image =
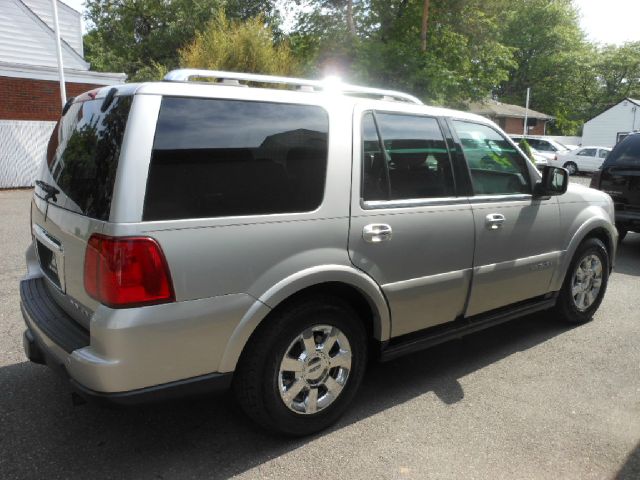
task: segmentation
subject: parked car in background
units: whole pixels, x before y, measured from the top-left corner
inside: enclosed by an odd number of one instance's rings
[[[624,238],[628,231],[640,232],[640,133],[632,133],[615,146],[602,165],[599,171],[594,174],[590,186],[608,193],[613,199],[615,207],[615,219],[620,238]]]
[[[573,151],[563,152],[558,152],[549,162],[550,165],[563,167],[567,169],[571,176],[580,172],[595,172],[600,168],[607,156],[611,152],[611,148],[595,146],[586,146]]]
[[[570,151],[571,150],[559,142],[551,139],[540,137],[533,137],[529,136],[523,137],[523,135],[509,135],[517,144],[524,138],[532,149],[534,149],[548,160],[552,160],[556,154]]]
[[[549,161],[546,156],[542,155],[540,152],[535,149],[530,147],[531,152],[533,156],[533,160],[538,170],[542,171],[542,170],[545,166],[549,165]]]

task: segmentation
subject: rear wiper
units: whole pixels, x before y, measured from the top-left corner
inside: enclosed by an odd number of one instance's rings
[[[61,192],[56,188],[49,184],[45,182],[40,180],[36,180],[35,184],[43,190],[46,194],[43,200],[47,201],[51,198],[54,202],[58,202],[57,201],[56,195]]]

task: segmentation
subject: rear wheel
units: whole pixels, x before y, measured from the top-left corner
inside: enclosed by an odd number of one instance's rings
[[[595,238],[590,238],[583,242],[579,247],[569,268],[555,308],[559,316],[564,320],[571,323],[583,323],[591,320],[601,303],[607,288],[610,262],[608,253],[603,242]]]
[[[570,175],[574,175],[578,173],[578,169],[576,164],[573,162],[568,162],[563,165],[563,166],[568,172]]]
[[[337,298],[328,297],[309,299],[293,304],[276,313],[252,338],[247,345],[240,361],[235,375],[233,388],[238,402],[247,415],[268,430],[294,436],[307,435],[323,429],[335,422],[344,412],[352,400],[362,380],[366,364],[367,351],[365,330],[360,319],[350,306]]]

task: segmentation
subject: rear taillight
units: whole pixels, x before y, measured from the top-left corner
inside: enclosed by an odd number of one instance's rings
[[[95,234],[90,237],[85,254],[84,277],[84,286],[90,296],[105,305],[116,308],[150,305],[175,301],[170,274],[165,258],[159,245],[154,239],[147,237],[111,237]]]
[[[601,170],[597,170],[597,171],[593,173],[590,184],[590,187],[595,189],[599,189],[600,187],[600,180],[602,171]]]

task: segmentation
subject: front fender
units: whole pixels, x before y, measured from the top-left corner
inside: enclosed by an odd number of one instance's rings
[[[615,261],[618,239],[618,233],[609,216],[605,210],[599,206],[591,205],[580,212],[574,219],[570,232],[574,232],[564,241],[566,246],[561,256],[558,269],[556,271],[551,283],[551,291],[555,291],[560,290],[571,262],[576,252],[578,247],[590,233],[597,229],[601,229],[607,232],[609,238],[611,250],[611,255],[610,259],[612,268]]]
[[[296,293],[306,288],[325,283],[334,282],[341,283],[357,289],[367,300],[374,314],[373,323],[373,333],[376,340],[385,341],[389,339],[391,330],[391,319],[388,304],[379,286],[368,276],[355,268],[342,265],[323,265],[302,270],[285,278],[274,285],[261,295],[240,321],[230,338],[222,358],[219,368],[219,372],[229,372],[233,371],[244,348],[251,335],[270,312],[274,308]]]

